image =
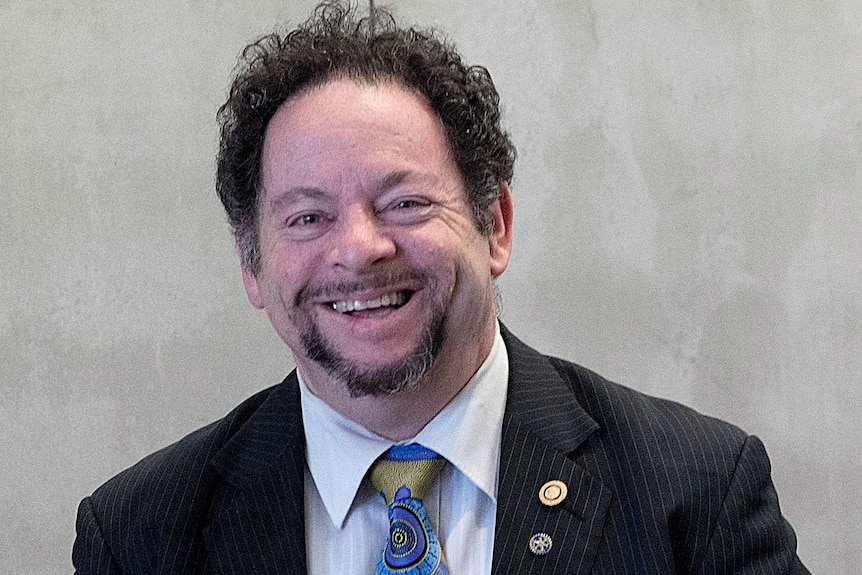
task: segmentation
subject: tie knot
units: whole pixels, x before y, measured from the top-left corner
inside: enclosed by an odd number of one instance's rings
[[[417,444],[392,446],[374,465],[371,472],[371,480],[374,486],[381,494],[389,506],[395,501],[409,498],[421,500],[445,465],[445,459],[434,451]]]

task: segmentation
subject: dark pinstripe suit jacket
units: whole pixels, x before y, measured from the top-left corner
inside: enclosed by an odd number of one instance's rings
[[[612,383],[576,365],[539,354],[502,329],[510,360],[510,384],[504,421],[493,568],[495,574],[658,574],[662,573],[745,574],[808,573],[796,557],[794,533],[781,514],[770,476],[770,464],[760,441],[725,423],[701,415],[676,403],[649,397]],[[107,482],[80,505],[73,559],[78,574],[305,574],[304,501],[304,440],[296,379],[292,373],[282,384],[256,394],[224,418],[155,453]],[[568,497],[557,507],[543,507],[537,496],[540,485],[555,478],[568,484]],[[538,531],[550,534],[554,543],[547,556],[533,556],[528,549],[528,539]]]

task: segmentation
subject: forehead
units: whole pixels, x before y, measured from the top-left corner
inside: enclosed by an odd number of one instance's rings
[[[366,114],[377,111],[406,116],[419,112],[430,117],[429,119],[436,120],[436,116],[426,99],[421,93],[406,86],[394,79],[384,79],[376,81],[345,77],[333,77],[321,83],[310,86],[296,93],[286,100],[278,109],[275,116],[294,115],[301,116],[308,112],[312,117],[303,119],[310,120],[316,118],[320,124],[326,124],[330,115],[324,115],[319,112],[328,111],[340,114],[340,119],[347,119],[352,116],[351,112],[359,112],[359,116],[352,119],[360,120]]]
[[[263,153],[263,172],[277,169],[281,163],[293,164],[295,168],[307,160],[332,164],[400,152],[407,160],[412,154],[432,160],[449,159],[449,145],[442,124],[423,96],[394,82],[370,83],[348,79],[334,79],[295,96],[288,100],[277,110],[266,129]]]
[[[336,79],[289,99],[277,111],[267,127],[261,164],[259,205],[275,213],[279,207],[292,206],[314,197],[327,202],[371,201],[393,187],[393,177],[404,183],[405,188],[434,194],[441,202],[444,198],[466,203],[466,193],[461,173],[452,156],[444,126],[423,96],[392,82],[370,83]]]

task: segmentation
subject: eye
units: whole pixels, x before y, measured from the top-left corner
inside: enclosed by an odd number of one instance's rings
[[[404,197],[397,198],[386,204],[384,208],[378,212],[381,219],[390,223],[398,225],[409,225],[421,223],[429,218],[433,213],[434,202],[427,197],[419,196]]]
[[[283,233],[289,238],[295,241],[302,241],[311,240],[321,236],[326,233],[331,226],[333,219],[326,211],[315,210],[313,211],[299,211],[284,218],[282,226]]]
[[[314,213],[305,213],[294,217],[288,220],[287,224],[289,227],[300,226],[307,226],[317,224],[321,222],[322,218],[320,214]]]
[[[409,211],[424,210],[430,207],[433,202],[427,198],[421,197],[402,197],[392,201],[381,211]]]
[[[428,205],[427,202],[423,203],[418,200],[414,199],[406,199],[396,202],[391,208],[400,210],[423,207]]]

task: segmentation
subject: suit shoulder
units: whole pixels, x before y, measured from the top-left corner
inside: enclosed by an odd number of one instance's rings
[[[115,516],[136,517],[149,517],[164,516],[167,512],[172,500],[183,499],[185,494],[192,494],[196,497],[208,490],[206,486],[214,481],[214,471],[209,464],[214,456],[243,425],[272,392],[275,386],[254,394],[222,418],[192,432],[176,442],[153,453],[113,477],[95,491],[90,499],[94,511],[99,517],[109,513]],[[192,502],[186,498],[185,506]],[[158,509],[155,513],[148,512]]]
[[[558,358],[549,358],[560,375],[568,381],[581,405],[599,424],[600,434],[620,442],[633,444],[643,450],[660,453],[668,461],[685,461],[688,465],[715,462],[717,456],[726,461],[735,461],[749,435],[741,429],[725,421],[701,413],[678,402],[649,395],[611,381],[584,367]]]

